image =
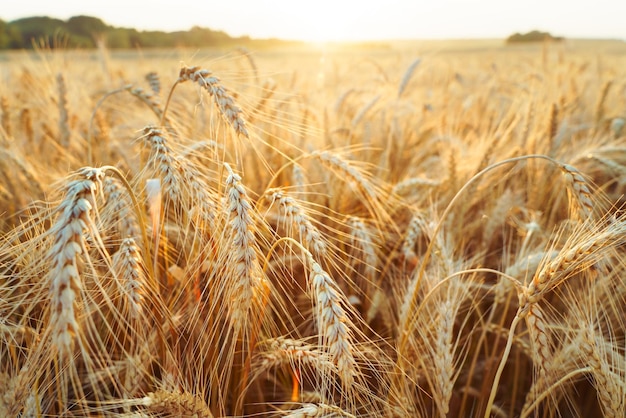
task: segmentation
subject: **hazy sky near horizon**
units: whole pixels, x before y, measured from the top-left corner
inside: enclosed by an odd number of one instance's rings
[[[626,0],[597,0],[593,1],[571,0],[412,0],[228,0],[216,1],[110,0],[106,1],[76,0],[51,1],[47,0],[19,0],[0,8],[0,19],[7,21],[33,16],[48,16],[63,19],[78,15],[96,16],[113,26],[132,27],[142,30],[187,30],[195,25],[224,31],[233,36],[249,35],[254,38],[272,37],[313,41],[433,38],[488,38],[505,37],[514,32],[524,32],[537,29],[568,37],[616,38],[626,40]]]

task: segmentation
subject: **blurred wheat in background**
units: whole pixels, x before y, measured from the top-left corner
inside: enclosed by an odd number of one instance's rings
[[[1,70],[0,253],[0,416],[131,417],[622,417],[626,416],[626,220],[622,206],[626,189],[626,51],[614,49],[601,55],[588,46],[555,45],[429,51],[425,46],[377,51],[328,52],[320,62],[320,52],[195,54],[171,51],[134,58],[127,52],[36,51],[7,53]]]

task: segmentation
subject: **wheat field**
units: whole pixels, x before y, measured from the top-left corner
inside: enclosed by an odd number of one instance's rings
[[[523,46],[410,44],[380,50],[286,51],[54,51],[46,49],[2,55],[0,71],[0,127],[2,180],[0,184],[0,417],[626,417],[626,200],[626,47],[618,43]]]

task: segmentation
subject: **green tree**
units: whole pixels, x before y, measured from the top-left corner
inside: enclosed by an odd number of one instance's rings
[[[21,46],[28,48],[32,47],[33,42],[37,43],[42,42],[52,46],[56,44],[59,39],[63,39],[68,37],[68,33],[65,27],[65,23],[63,20],[51,18],[46,16],[39,16],[35,17],[30,17],[16,20],[11,22],[10,25],[21,34]]]
[[[109,30],[109,26],[100,19],[95,17],[81,15],[72,17],[68,20],[66,26],[71,35],[83,39],[90,39],[93,47],[95,44],[95,39]]]
[[[16,43],[21,40],[21,36],[17,30],[6,22],[0,19],[0,50],[14,48]]]

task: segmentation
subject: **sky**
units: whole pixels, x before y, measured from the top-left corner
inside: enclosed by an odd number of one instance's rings
[[[311,41],[415,39],[450,38],[503,38],[515,32],[525,32],[536,29],[567,37],[610,38],[626,40],[626,0],[389,0],[197,0],[193,1],[133,0],[64,0],[60,1],[40,0],[21,0],[13,1],[3,0],[4,5],[0,10],[0,19],[7,21],[30,16],[48,16],[63,19],[78,15],[87,15],[100,18],[109,25],[136,28],[140,30],[187,30],[195,25],[226,32],[233,37],[247,35],[254,38],[278,38]]]

